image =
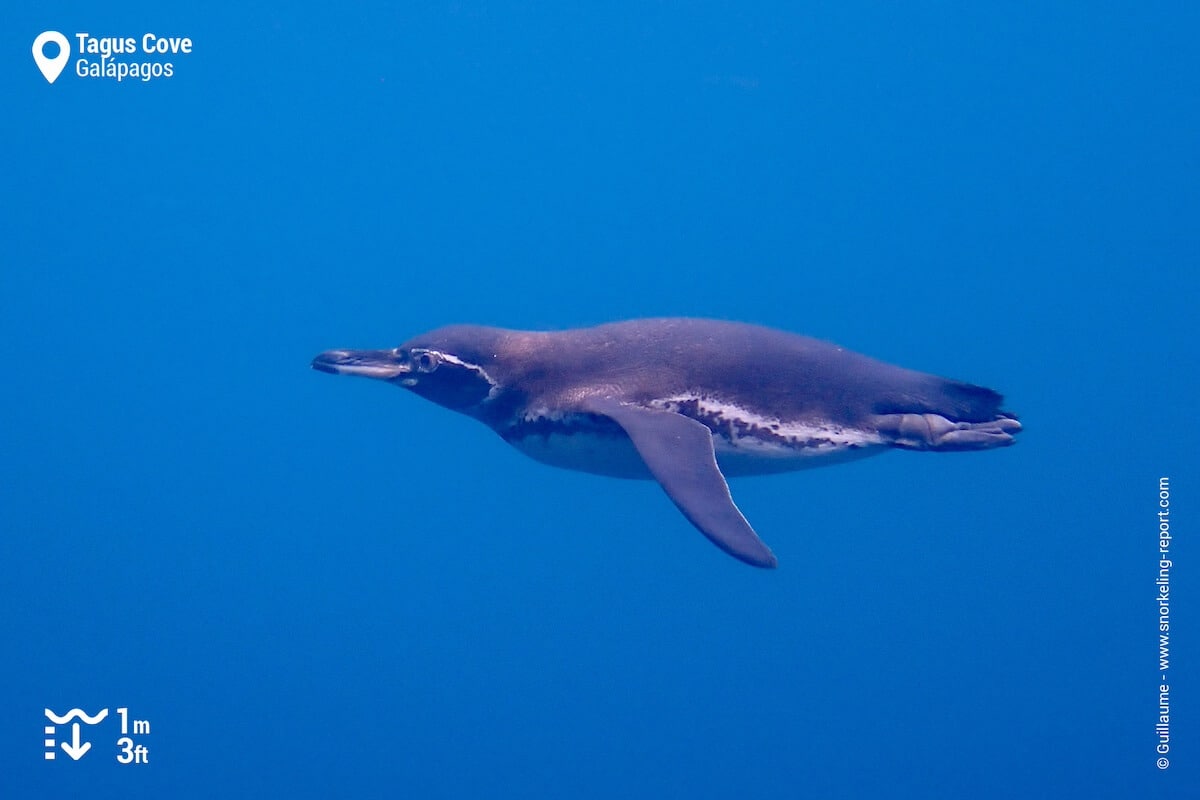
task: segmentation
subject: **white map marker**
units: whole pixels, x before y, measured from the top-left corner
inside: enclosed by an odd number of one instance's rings
[[[35,38],[32,50],[34,59],[38,67],[48,82],[53,84],[63,70],[70,57],[69,42],[64,35],[56,31],[45,31]],[[47,42],[55,42],[60,49],[58,55],[52,58],[47,58],[44,54],[43,49]]]

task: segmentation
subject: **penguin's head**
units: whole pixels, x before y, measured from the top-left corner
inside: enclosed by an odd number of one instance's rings
[[[311,363],[314,369],[335,374],[354,375],[382,380],[410,390],[423,397],[450,409],[470,413],[497,395],[500,387],[487,370],[496,357],[492,329],[457,326],[443,329],[416,337],[395,348],[380,350],[330,350],[316,356]]]

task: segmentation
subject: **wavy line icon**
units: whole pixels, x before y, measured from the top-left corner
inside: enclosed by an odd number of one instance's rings
[[[57,725],[62,725],[66,724],[76,717],[87,724],[92,725],[96,724],[104,720],[107,717],[109,709],[105,708],[93,716],[89,716],[81,708],[74,708],[69,711],[63,716],[58,716],[50,708],[45,708],[45,715],[52,722]]]

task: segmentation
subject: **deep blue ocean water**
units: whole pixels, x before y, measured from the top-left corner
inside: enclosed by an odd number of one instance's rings
[[[0,797],[1188,797],[1200,786],[1195,520],[1200,87],[1196,10],[1188,4],[1069,4],[969,10],[951,5],[458,3],[287,4],[174,11],[155,3],[46,4],[8,11],[0,42],[4,102],[0,332],[5,362],[0,394]],[[982,454],[896,454],[824,470],[732,482],[736,500],[781,560],[773,574],[742,566],[704,541],[652,483],[617,481],[551,469],[524,458],[477,424],[389,387],[313,373],[308,360],[326,347],[384,347],[451,321],[555,329],[657,314],[705,316],[761,323],[831,340],[891,362],[999,388],[1027,426],[1017,447]],[[30,44],[45,29],[103,37],[190,37],[193,53],[118,59],[173,64],[174,75],[145,82],[77,77],[74,58],[52,86],[32,63]],[[1170,477],[1173,527],[1170,767],[1157,770],[1159,478]],[[44,708],[111,712],[83,733],[94,748],[80,759],[44,759]],[[118,764],[118,710],[150,723],[146,763]]]

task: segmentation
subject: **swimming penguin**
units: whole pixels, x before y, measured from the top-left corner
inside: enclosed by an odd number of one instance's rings
[[[616,477],[655,479],[694,526],[724,551],[756,567],[774,567],[778,563],[733,502],[724,476],[767,474],[856,459],[893,448],[942,451],[980,450],[1011,445],[1021,426],[1014,414],[1001,410],[1002,396],[990,389],[893,366],[819,340],[749,324],[686,318],[636,320],[555,332],[533,332],[467,325],[444,327],[385,350],[330,350],[315,357],[312,368],[331,373],[370,377],[401,386],[440,405],[478,419],[526,455],[553,466]]]

